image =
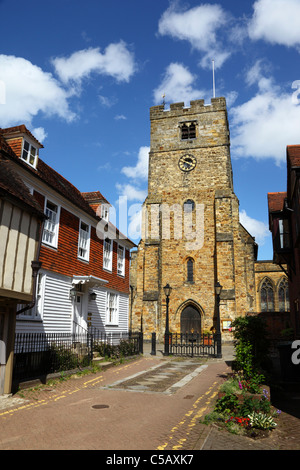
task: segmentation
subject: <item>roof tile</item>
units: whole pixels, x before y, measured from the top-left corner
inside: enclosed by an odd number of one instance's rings
[[[269,212],[281,211],[284,207],[284,201],[287,196],[287,193],[285,192],[278,192],[274,193],[268,193],[268,202]]]

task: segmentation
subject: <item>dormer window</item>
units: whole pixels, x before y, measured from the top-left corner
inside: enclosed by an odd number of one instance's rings
[[[26,161],[27,163],[35,168],[37,163],[38,152],[37,148],[30,144],[27,140],[23,139],[23,147],[21,156],[22,160]]]

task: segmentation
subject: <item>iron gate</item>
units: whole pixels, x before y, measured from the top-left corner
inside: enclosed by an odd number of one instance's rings
[[[172,355],[197,357],[200,356],[217,356],[217,340],[215,335],[209,334],[181,333],[170,333],[165,335],[165,349]]]

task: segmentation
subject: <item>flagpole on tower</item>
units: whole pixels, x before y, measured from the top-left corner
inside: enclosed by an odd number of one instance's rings
[[[212,60],[213,76],[213,98],[215,98],[215,62],[216,61]]]

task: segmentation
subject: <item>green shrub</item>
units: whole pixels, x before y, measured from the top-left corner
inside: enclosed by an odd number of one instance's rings
[[[75,354],[69,349],[61,345],[57,345],[52,342],[49,354],[51,359],[49,361],[52,365],[52,371],[58,372],[61,371],[74,369],[78,366],[79,362],[77,354]]]
[[[228,393],[225,394],[225,395],[217,400],[214,410],[218,413],[225,414],[229,414],[235,411],[238,405],[238,399],[236,395]]]
[[[239,416],[246,417],[251,413],[256,412],[270,413],[271,409],[271,405],[269,401],[263,397],[260,399],[250,396],[249,397],[245,397],[244,399],[239,405],[236,410],[236,414]]]
[[[237,354],[237,366],[239,367],[239,362],[244,362],[247,358],[247,349],[249,354],[251,354],[251,365],[253,370],[260,370],[268,366],[268,355],[270,343],[268,339],[268,335],[265,322],[260,316],[248,316],[243,317],[239,317],[234,320],[232,324],[236,350]]]
[[[100,354],[100,356],[110,358],[115,358],[117,359],[123,357],[130,356],[136,354],[136,350],[134,341],[129,339],[130,340],[121,340],[118,345],[113,345],[102,342],[94,343],[94,350]]]

